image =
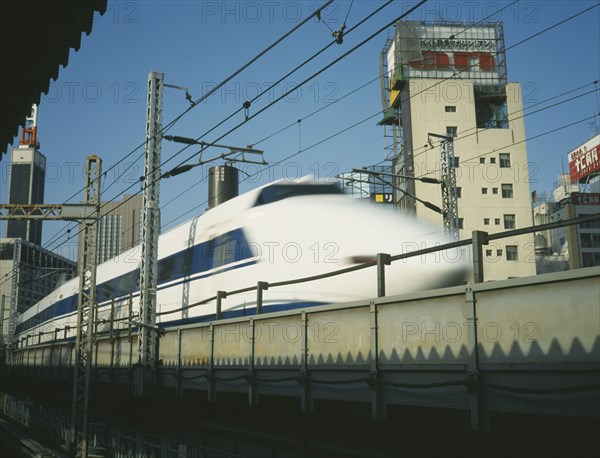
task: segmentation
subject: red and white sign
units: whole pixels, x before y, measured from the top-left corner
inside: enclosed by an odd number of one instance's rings
[[[502,36],[502,26],[499,24],[480,26],[472,24],[468,27],[463,24],[426,24],[409,21],[401,21],[397,25],[395,42],[387,56],[389,69],[393,69],[396,62],[400,63],[402,79],[424,78],[453,79],[462,78],[474,80],[475,84],[492,85],[505,82],[504,48]]]
[[[413,60],[409,62],[410,66],[415,69],[423,70],[438,69],[443,70],[452,68],[458,70],[467,70],[477,65],[481,71],[491,72],[496,71],[494,55],[488,52],[458,52],[424,51],[422,54],[424,59]]]
[[[576,182],[588,176],[593,173],[600,171],[600,133],[587,142],[568,154],[570,175],[571,182]]]

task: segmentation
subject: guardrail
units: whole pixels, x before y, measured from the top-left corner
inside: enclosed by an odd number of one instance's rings
[[[543,231],[600,220],[600,212],[598,214],[540,225],[490,234],[484,231],[473,231],[471,238],[397,255],[392,255],[385,253],[378,253],[376,260],[322,274],[283,281],[269,283],[264,281],[258,281],[256,285],[230,291],[217,291],[215,295],[180,308],[156,313],[156,317],[184,311],[215,301],[216,305],[215,321],[222,318],[222,299],[238,294],[256,291],[256,314],[261,314],[263,305],[263,291],[273,288],[324,279],[376,266],[377,270],[377,297],[385,297],[385,266],[396,261],[466,246],[472,245],[472,259],[474,278],[474,283],[480,283],[484,281],[484,264],[482,247],[492,241],[537,232]],[[130,293],[129,304],[129,315],[123,318],[111,319],[110,333],[114,332],[114,322],[124,322],[130,325],[128,330],[130,339],[132,331],[138,323],[133,322],[139,316],[131,311],[132,301],[132,293]],[[17,344],[18,349],[29,345],[29,338],[38,337],[38,344],[41,344],[41,335],[50,334],[42,331],[22,338]],[[70,327],[56,328],[52,331],[58,335],[58,331],[65,330],[65,338]],[[110,316],[115,316],[112,310]],[[100,322],[96,321],[96,328]]]
[[[326,274],[270,284],[258,282],[256,286],[218,294],[190,307],[238,293],[256,290],[260,305],[264,289],[342,274],[346,272],[377,266],[379,299],[264,314],[258,306],[255,315],[182,326],[170,329],[160,338],[159,358],[163,361],[157,372],[160,384],[173,388],[180,397],[185,389],[206,389],[210,400],[216,399],[217,387],[227,385],[228,390],[247,392],[250,406],[256,404],[259,387],[288,395],[300,395],[302,411],[310,411],[313,397],[332,396],[329,386],[350,394],[359,386],[358,399],[364,403],[370,392],[373,418],[385,416],[385,403],[410,403],[413,398],[402,391],[427,391],[429,401],[442,405],[453,397],[462,409],[471,410],[473,428],[483,425],[481,391],[547,398],[554,396],[594,396],[600,387],[594,378],[600,362],[594,349],[599,343],[597,299],[599,292],[596,268],[488,283],[478,283],[422,293],[385,298],[385,265],[393,261],[469,244],[478,252],[487,241],[552,228],[598,220],[600,215],[581,218],[496,234],[475,233],[471,239],[395,256],[379,254],[377,260]],[[112,383],[123,381],[132,384],[136,374],[131,369],[136,336],[131,310],[124,332],[115,332],[113,319],[110,331],[96,335],[94,362],[96,379]],[[38,337],[39,344],[18,351],[14,363],[31,375],[47,377],[54,373],[68,380],[72,354],[69,341],[45,346]],[[279,336],[277,341],[265,343],[264,332],[276,325],[283,330],[298,330],[297,340]],[[539,411],[550,411],[558,405],[566,405],[580,413],[593,404],[578,397],[575,402],[542,404]],[[327,320],[334,320],[340,333],[335,341],[309,339],[310,332],[325,335]],[[555,377],[557,367],[579,374],[570,379]],[[509,410],[519,409],[518,403],[503,400]],[[474,255],[474,262],[481,266],[482,258]],[[434,332],[442,341],[428,338]],[[233,332],[239,341],[226,338]],[[420,323],[428,315],[433,321]],[[565,320],[570,320],[571,327],[564,327]],[[415,370],[419,376],[406,376]],[[486,393],[488,400],[497,398]]]

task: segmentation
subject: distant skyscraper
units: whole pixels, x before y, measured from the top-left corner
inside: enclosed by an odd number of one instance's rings
[[[143,195],[123,195],[123,199],[118,201],[103,203],[101,207],[101,215],[98,225],[98,235],[97,258],[98,263],[104,262],[117,256],[121,253],[139,244],[140,242],[140,231],[141,217],[143,206]],[[82,243],[82,239],[80,234],[79,241],[79,249],[81,249]]]
[[[18,314],[23,313],[51,292],[58,286],[76,275],[76,263],[46,249],[23,240],[8,238],[0,238],[0,291],[0,345],[8,339],[10,310],[13,301]]]
[[[27,125],[23,129],[19,147],[12,150],[10,167],[8,204],[41,204],[44,200],[46,158],[39,150],[39,143],[37,139],[37,108],[34,104],[31,117],[26,119]],[[6,237],[24,239],[36,245],[41,245],[42,237],[42,221],[8,220]]]

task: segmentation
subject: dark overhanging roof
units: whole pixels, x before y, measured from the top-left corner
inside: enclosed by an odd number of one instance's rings
[[[106,10],[108,0],[34,0],[1,0],[0,6],[0,160],[19,131],[19,126],[24,125],[26,116],[30,115],[32,103],[40,103],[41,93],[48,93],[50,80],[58,77],[60,66],[67,67],[70,49],[79,50],[82,32],[91,33],[95,11],[103,15]]]

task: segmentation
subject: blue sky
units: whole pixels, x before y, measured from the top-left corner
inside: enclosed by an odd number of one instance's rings
[[[325,1],[240,1],[109,1],[107,13],[96,19],[91,35],[83,37],[79,52],[71,51],[68,67],[62,69],[40,104],[38,137],[48,161],[46,196],[47,203],[62,203],[82,188],[84,156],[94,153],[102,156],[105,170],[144,141],[147,75],[150,70],[164,71],[166,83],[187,86],[195,100],[298,23]],[[600,79],[600,7],[596,8],[507,52],[508,80],[523,83],[525,107]],[[182,119],[169,133],[197,138],[256,93],[331,41],[331,33],[325,24],[311,21]],[[284,100],[224,139],[220,142],[240,146],[254,143],[377,77],[380,53],[386,40],[385,32]],[[373,119],[242,184],[241,192],[284,175],[291,177],[316,173],[321,178],[383,160],[383,130]],[[378,81],[302,122],[300,131],[296,125],[256,147],[265,150],[265,159],[272,164],[298,151],[299,142],[304,148],[381,110]],[[503,20],[507,47],[598,2],[584,1],[521,1],[492,18]],[[563,166],[568,152],[591,137],[594,132],[588,121],[528,142],[529,161],[535,163],[531,189],[550,190]],[[203,178],[207,168],[196,170],[161,182],[162,221],[167,229],[203,211],[207,195],[206,182],[201,183],[168,204],[176,196]],[[528,138],[600,112],[600,98],[592,94],[524,118]],[[405,11],[407,3],[398,0],[293,76],[286,82],[299,82]],[[477,21],[505,6],[509,2],[429,2],[408,18],[416,20],[440,20]],[[142,175],[141,148],[119,167],[122,177],[111,171],[104,183],[104,201],[118,196]],[[189,105],[181,91],[165,88],[163,121],[171,120]],[[356,0],[349,13],[347,27],[351,27],[383,3],[378,0]],[[332,30],[338,29],[352,2],[338,0],[322,16]],[[284,83],[251,106],[251,114],[285,91]],[[47,223],[43,232],[46,241],[67,228],[64,223]],[[211,142],[243,119],[240,113],[234,119],[205,138]],[[3,161],[0,199],[5,203],[7,187],[7,155]],[[181,146],[164,141],[162,152],[163,162],[177,152]],[[164,171],[187,157],[195,150],[187,150],[165,166]],[[241,166],[246,172],[256,172],[255,166]],[[595,88],[590,86],[570,97]],[[128,193],[140,190],[137,183]],[[80,201],[80,193],[70,202]]]

